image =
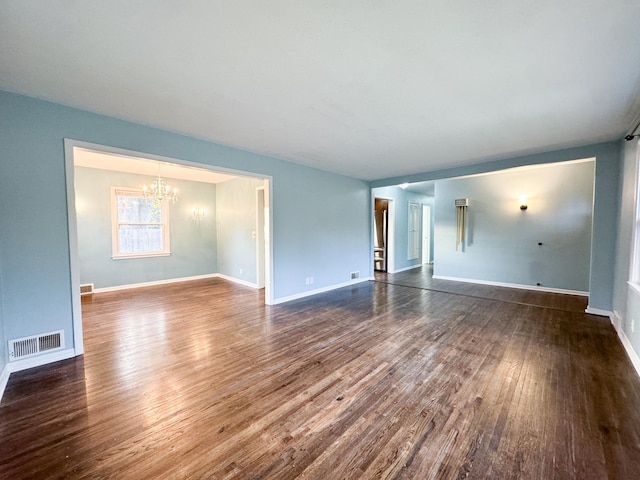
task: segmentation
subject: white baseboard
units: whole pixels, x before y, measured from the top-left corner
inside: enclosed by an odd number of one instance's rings
[[[255,283],[248,282],[234,277],[219,273],[212,276],[218,277],[241,285],[242,285],[256,289],[258,289],[258,285]]]
[[[527,290],[547,292],[550,293],[556,293],[581,296],[587,296],[590,294],[585,291],[581,291],[538,286],[519,284],[515,284],[500,282],[463,278],[433,275],[433,279],[453,281],[478,284],[492,286],[521,289]]]
[[[10,374],[16,372],[43,365],[74,357],[76,354],[75,350],[72,348],[32,357],[7,363],[0,375],[0,402],[9,379]]]
[[[596,308],[588,306],[585,310],[585,313],[590,314],[601,316],[609,317],[612,321],[613,323],[613,312]]]
[[[128,284],[109,287],[95,288],[93,293],[99,293],[108,292],[138,288],[168,284],[173,283],[212,278],[220,276],[220,274],[207,274],[203,275],[186,277],[182,277],[170,279],[154,281],[132,284]]]
[[[10,373],[12,373],[43,365],[74,357],[76,354],[75,350],[73,348],[49,353],[6,363]]]
[[[634,368],[640,378],[640,358],[637,353],[634,349],[629,340],[622,326],[624,322],[618,311],[611,315],[610,319],[627,354],[627,355],[631,361]]]
[[[420,268],[422,267],[422,264],[418,264],[406,267],[387,272],[388,273],[397,273],[413,269]]]
[[[271,305],[275,305],[299,299],[341,288],[372,280],[375,278],[373,277],[362,277],[360,278],[341,283],[309,291],[307,291],[292,295],[275,299]]]
[[[623,320],[621,315],[618,310],[614,310],[612,316],[610,316],[610,319],[616,331],[617,332],[622,329],[623,329]]]
[[[9,379],[10,373],[7,365],[5,365],[1,373],[0,374],[0,402],[1,402],[3,394],[6,388]]]

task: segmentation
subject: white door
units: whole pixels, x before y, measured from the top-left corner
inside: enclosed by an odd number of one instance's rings
[[[431,263],[431,205],[422,205],[422,263],[424,264]]]
[[[419,241],[420,229],[419,204],[413,202],[409,202],[408,209],[408,244],[407,248],[408,252],[407,259],[412,260],[418,259],[420,253],[419,251],[420,245]]]

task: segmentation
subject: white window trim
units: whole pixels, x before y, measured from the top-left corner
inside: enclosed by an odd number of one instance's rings
[[[162,211],[163,242],[164,250],[159,252],[123,254],[119,252],[119,243],[118,226],[119,228],[117,201],[117,193],[123,193],[138,196],[142,196],[142,190],[138,189],[123,187],[117,187],[111,186],[111,220],[112,242],[112,259],[115,260],[156,257],[163,257],[171,255],[170,247],[169,214],[169,210],[168,205],[163,205]]]

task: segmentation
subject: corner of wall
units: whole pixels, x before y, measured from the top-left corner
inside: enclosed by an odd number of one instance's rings
[[[6,348],[6,335],[5,331],[4,318],[2,309],[2,305],[1,286],[0,287],[0,404],[5,389],[8,382],[10,373],[8,364],[6,356],[7,355]],[[1,285],[1,278],[0,283]]]
[[[6,337],[3,306],[4,302],[2,294],[2,275],[1,258],[0,261],[0,403],[9,378],[9,371],[7,358]]]
[[[0,403],[1,405],[2,398],[8,382],[10,374],[8,367],[5,363],[0,371]]]

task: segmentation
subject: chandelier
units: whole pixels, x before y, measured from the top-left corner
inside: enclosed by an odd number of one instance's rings
[[[167,201],[172,203],[176,203],[178,190],[176,187],[172,188],[158,175],[157,179],[152,182],[150,186],[143,185],[142,189],[144,198],[151,201]]]

